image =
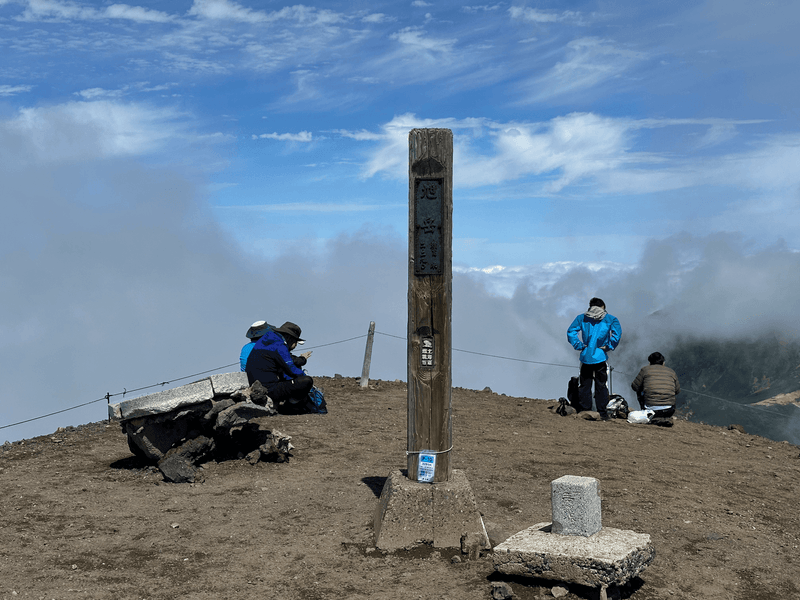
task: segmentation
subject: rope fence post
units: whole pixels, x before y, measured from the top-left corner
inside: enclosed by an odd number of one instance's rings
[[[375,322],[371,320],[368,332],[361,378],[360,385],[361,388],[368,388],[369,374],[371,363],[371,359],[374,335],[375,331]]]

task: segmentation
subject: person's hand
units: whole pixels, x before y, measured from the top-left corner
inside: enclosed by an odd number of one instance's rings
[[[312,351],[308,351],[306,352],[301,354],[300,356],[306,359],[308,359],[312,353]]]

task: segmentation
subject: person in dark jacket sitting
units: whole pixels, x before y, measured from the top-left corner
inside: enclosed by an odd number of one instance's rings
[[[648,356],[649,365],[642,368],[630,386],[636,393],[642,410],[655,410],[654,418],[669,418],[675,413],[676,395],[680,393],[680,385],[676,373],[670,368],[665,365],[665,357],[659,352],[655,352]]]
[[[251,386],[256,380],[265,386],[277,409],[280,405],[285,411],[296,412],[304,410],[309,392],[313,386],[313,379],[304,373],[302,369],[312,351],[305,352],[299,356],[291,356],[291,351],[302,341],[300,327],[293,323],[287,322],[280,327],[267,331],[256,343],[247,359],[245,371]]]

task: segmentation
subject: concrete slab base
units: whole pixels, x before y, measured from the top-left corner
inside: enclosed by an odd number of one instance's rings
[[[465,474],[459,470],[453,470],[449,481],[438,483],[421,483],[410,480],[398,470],[391,472],[385,483],[374,519],[375,547],[391,551],[428,543],[438,548],[461,548],[463,552],[473,555],[490,547],[488,538],[470,486]]]
[[[651,543],[649,535],[605,527],[590,537],[562,535],[551,533],[551,523],[540,523],[514,535],[504,542],[495,547],[493,555],[494,568],[499,572],[512,575],[535,577],[603,588],[609,585],[622,585],[643,571],[655,558],[655,550]]]

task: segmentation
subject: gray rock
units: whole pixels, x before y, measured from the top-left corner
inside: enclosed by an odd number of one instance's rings
[[[508,583],[504,582],[492,582],[492,596],[493,600],[510,600],[513,596],[513,591],[511,587]]]
[[[206,460],[214,450],[215,444],[214,440],[204,436],[199,436],[189,440],[177,447],[173,448],[158,462],[158,466],[166,479],[175,483],[194,482],[199,480],[197,464]]]
[[[270,398],[266,389],[260,382],[256,381],[248,390],[248,396],[251,402],[258,405],[266,407],[272,410],[274,410],[273,400]]]
[[[588,411],[583,411],[577,414],[578,418],[581,418],[587,420],[599,421],[600,417],[599,412],[590,410]]]
[[[213,391],[215,397],[220,397],[229,396],[239,390],[247,388],[249,385],[248,378],[245,372],[240,371],[238,372],[226,373],[213,375],[209,378]]]
[[[477,560],[480,556],[480,551],[484,548],[485,540],[482,532],[473,532],[462,535],[461,540],[461,550],[462,554],[467,556],[469,560]]]
[[[213,400],[211,409],[203,416],[203,424],[205,428],[213,426],[216,422],[218,414],[224,410],[236,404],[236,401],[232,398],[224,398],[220,400]]]
[[[160,460],[170,449],[179,445],[194,431],[202,430],[202,417],[211,409],[211,401],[196,404],[193,410],[184,409],[169,413],[131,419],[122,423],[123,431],[128,435],[129,445],[134,445],[142,452],[137,454],[154,462]]]
[[[230,398],[235,402],[251,402],[250,397],[250,389],[246,388],[242,390],[237,390],[236,392],[232,393]]]
[[[166,457],[159,461],[158,466],[164,477],[168,481],[175,483],[194,483],[200,479],[199,468],[179,455]]]
[[[560,598],[566,596],[569,592],[569,590],[563,587],[559,586],[554,586],[551,591],[552,595],[556,598]]]
[[[266,462],[278,462],[276,463],[288,462],[290,456],[290,452],[293,448],[290,436],[287,436],[276,430],[270,432],[266,440],[259,448],[261,455],[261,459]]]
[[[273,416],[278,413],[273,409],[251,403],[237,403],[220,412],[217,416],[215,428],[217,430],[229,429],[249,423],[252,419],[269,416]]]
[[[499,525],[492,522],[485,522],[486,531],[492,548],[500,544],[510,537],[510,534]]]

